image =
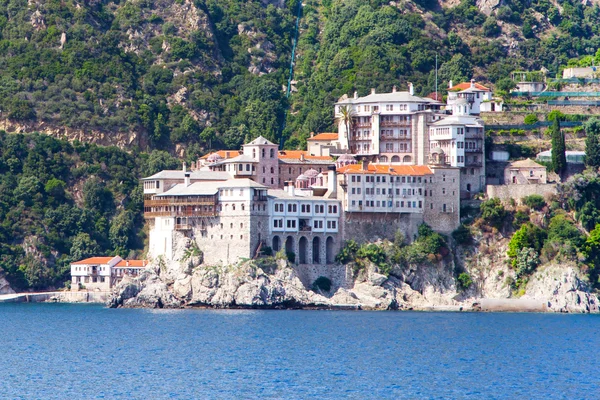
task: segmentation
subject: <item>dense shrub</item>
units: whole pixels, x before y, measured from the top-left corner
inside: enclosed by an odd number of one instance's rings
[[[473,240],[473,237],[471,232],[469,228],[463,224],[461,224],[452,234],[453,239],[459,244],[462,245],[468,245],[472,244]]]
[[[533,248],[538,254],[542,248],[547,235],[545,231],[538,227],[530,223],[528,223],[521,226],[521,228],[514,233],[508,245],[507,255],[511,258],[513,267],[516,267],[517,257],[520,251],[525,248]]]
[[[461,272],[457,278],[460,287],[464,290],[468,289],[472,284],[473,283],[472,279],[468,273],[464,272]]]
[[[524,119],[524,123],[527,125],[533,125],[540,121],[539,120],[536,114],[528,114]]]
[[[539,211],[546,206],[546,203],[544,197],[540,195],[535,194],[524,197],[522,200],[523,204],[527,206],[532,209]]]
[[[498,198],[492,198],[481,203],[480,208],[481,214],[481,218],[489,225],[495,227],[499,229],[501,228],[508,214],[501,202]]]

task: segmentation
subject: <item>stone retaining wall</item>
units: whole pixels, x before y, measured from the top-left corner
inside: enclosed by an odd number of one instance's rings
[[[527,184],[522,185],[486,185],[486,194],[488,198],[498,198],[503,201],[507,201],[513,199],[518,202],[520,202],[522,198],[530,195],[537,194],[544,196],[547,199],[553,195],[557,194],[556,184]]]

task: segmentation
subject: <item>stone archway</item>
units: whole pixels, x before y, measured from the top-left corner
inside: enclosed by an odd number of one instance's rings
[[[291,236],[286,237],[285,248],[286,253],[295,253],[294,248],[293,237]]]
[[[335,245],[334,240],[330,235],[326,240],[326,263],[329,264],[333,263],[335,258],[334,245]]]
[[[312,260],[313,264],[319,264],[321,259],[321,253],[320,255],[321,249],[321,241],[320,237],[316,236],[315,236],[313,240],[312,251]]]
[[[299,264],[305,264],[307,263],[308,249],[308,240],[303,236],[299,239],[298,248],[298,258]]]
[[[275,235],[272,240],[272,249],[274,252],[278,252],[281,248],[281,241],[279,237],[280,236]]]

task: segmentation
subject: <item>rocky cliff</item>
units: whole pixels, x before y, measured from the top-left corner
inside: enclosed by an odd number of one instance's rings
[[[464,265],[474,281],[465,289],[455,279],[455,261],[448,257],[439,262],[403,267],[395,266],[389,277],[378,273],[375,265],[369,264],[355,271],[354,280],[343,287],[336,286],[336,281],[328,292],[318,288],[307,288],[300,280],[297,268],[286,261],[269,257],[257,260],[250,260],[234,266],[204,266],[200,256],[190,256],[188,241],[179,245],[178,257],[173,261],[155,260],[139,278],[125,279],[115,290],[109,302],[110,307],[136,307],[173,308],[198,306],[224,308],[343,308],[384,310],[395,309],[446,310],[521,310],[563,312],[598,312],[599,297],[591,293],[582,273],[575,266],[550,265],[540,269],[532,276],[522,297],[515,298],[507,279],[514,273],[500,260],[476,253],[469,255],[480,261]],[[351,264],[338,268],[354,268]],[[455,257],[458,262],[464,255]]]

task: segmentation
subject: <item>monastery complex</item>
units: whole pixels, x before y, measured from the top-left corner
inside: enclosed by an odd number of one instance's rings
[[[338,132],[313,135],[308,139],[306,151],[280,150],[278,145],[261,136],[243,145],[241,150],[221,150],[204,156],[187,168],[184,163],[182,170],[166,170],[142,179],[144,191],[144,215],[150,227],[148,257],[172,259],[179,237],[193,238],[208,264],[229,264],[254,257],[267,248],[274,252],[284,250],[296,264],[331,265],[344,241],[350,239],[360,241],[393,238],[397,231],[402,231],[408,240],[414,240],[419,224],[426,223],[437,231],[448,234],[460,225],[460,201],[485,190],[484,125],[477,113],[489,105],[492,91],[472,81],[451,87],[447,105],[433,98],[415,96],[411,84],[409,90],[378,94],[373,90],[366,97],[344,96],[335,104],[334,117],[338,125]]]

